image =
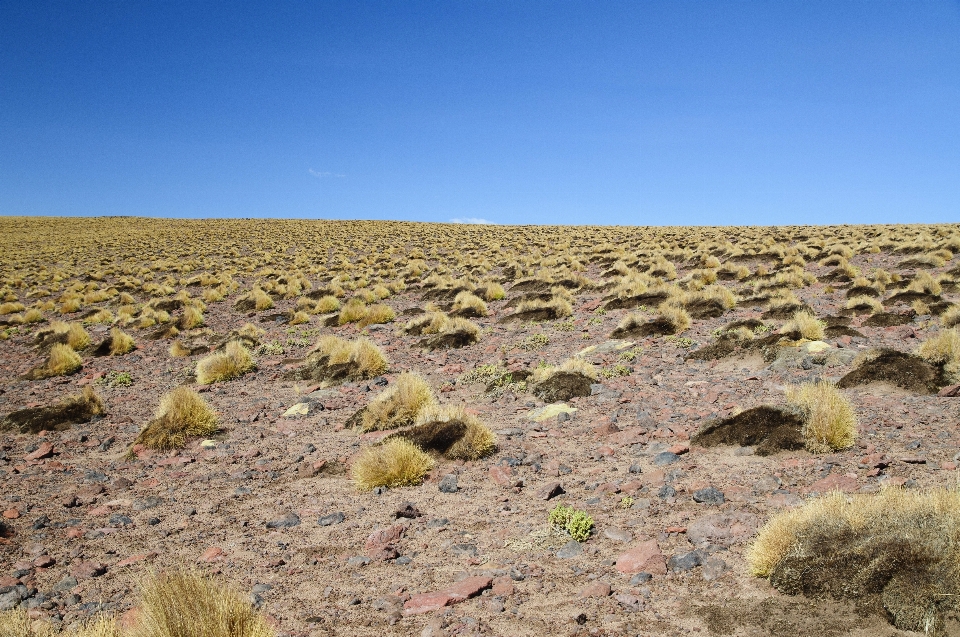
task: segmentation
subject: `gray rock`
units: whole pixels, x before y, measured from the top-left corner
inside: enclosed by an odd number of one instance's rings
[[[408,556],[402,556],[398,558],[397,558],[394,563],[398,565],[407,565],[411,563],[413,559]]]
[[[342,512],[338,512],[323,516],[318,519],[318,526],[329,526],[343,523],[345,519],[345,514]]]
[[[645,572],[640,572],[635,575],[630,579],[629,584],[631,586],[636,586],[640,584],[648,582],[652,579],[652,574]]]
[[[728,568],[727,564],[722,559],[715,557],[709,557],[704,562],[702,566],[701,573],[704,580],[711,581],[720,577]]]
[[[724,494],[719,490],[712,486],[701,489],[694,492],[693,497],[695,502],[714,505],[720,505],[725,501]]]
[[[771,474],[767,474],[759,479],[754,486],[755,491],[762,493],[770,493],[780,488],[782,481],[777,477]]]
[[[657,495],[659,498],[664,499],[674,497],[676,496],[676,491],[674,487],[668,484],[665,484],[658,490]]]
[[[670,570],[677,571],[689,571],[703,563],[703,555],[698,549],[687,553],[675,555],[669,558],[667,566]]]
[[[108,521],[111,526],[128,526],[133,524],[133,520],[129,517],[125,515],[119,514],[113,514],[109,516]]]
[[[78,585],[78,581],[75,577],[71,576],[66,576],[59,582],[53,587],[53,591],[61,591],[68,590],[72,589]]]
[[[575,540],[571,540],[558,550],[555,556],[560,559],[568,559],[580,556],[583,552],[582,544]]]
[[[665,466],[676,462],[680,460],[680,456],[668,451],[664,451],[656,454],[653,458],[652,463],[657,466]]]
[[[274,587],[270,584],[264,583],[256,583],[252,588],[252,592],[256,594],[264,593],[270,591]]]
[[[727,547],[748,541],[756,531],[759,521],[756,515],[745,512],[730,512],[706,515],[688,524],[687,535],[688,541],[696,547],[700,547],[712,544],[722,547]]]
[[[605,527],[603,532],[605,537],[619,542],[630,542],[633,538],[632,534],[628,531],[614,527]]]
[[[633,465],[632,463],[628,469],[628,473],[638,474],[642,473],[642,468],[639,464],[635,463]]]
[[[371,561],[370,557],[362,556],[355,556],[347,559],[347,565],[354,567],[359,567],[368,565]]]
[[[456,493],[458,490],[458,479],[456,474],[446,474],[440,481],[438,487],[440,492],[445,493]]]
[[[288,513],[276,519],[268,521],[265,526],[268,528],[289,528],[294,527],[300,524],[300,519],[294,512],[288,512]]]
[[[478,547],[474,544],[453,544],[447,551],[457,557],[475,557],[478,553]]]
[[[159,497],[154,495],[141,499],[134,500],[132,507],[134,511],[141,511],[155,508],[163,504],[163,500]]]
[[[431,520],[427,522],[426,527],[429,528],[438,528],[446,526],[450,521],[446,518],[437,518]]]
[[[0,611],[7,611],[12,610],[18,607],[21,601],[20,591],[15,588],[14,589],[0,595]]]
[[[566,412],[562,412],[557,415],[557,423],[563,423],[572,420],[571,414]]]

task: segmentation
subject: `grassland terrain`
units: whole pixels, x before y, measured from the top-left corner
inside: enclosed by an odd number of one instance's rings
[[[958,611],[960,392],[960,225],[793,227],[514,227],[380,222],[7,217],[0,223],[0,610],[68,633],[92,618],[107,617],[122,634],[145,621],[136,587],[147,576],[188,568],[236,588],[276,635],[855,635],[960,634]]]

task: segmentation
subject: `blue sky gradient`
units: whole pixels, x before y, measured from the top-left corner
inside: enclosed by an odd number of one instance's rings
[[[0,4],[0,214],[445,220],[474,219],[513,224],[696,225],[960,221],[960,1],[599,2],[124,2],[9,2]]]

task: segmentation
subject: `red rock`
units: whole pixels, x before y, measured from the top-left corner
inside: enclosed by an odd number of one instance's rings
[[[125,633],[132,630],[139,621],[141,614],[141,610],[136,607],[129,609],[122,614],[118,620],[118,625],[122,632]]]
[[[498,485],[504,487],[511,487],[516,483],[513,467],[496,465],[489,468],[489,477]]]
[[[957,469],[957,463],[949,461],[945,461],[941,463],[941,468],[945,470],[952,471]]]
[[[648,438],[646,430],[642,428],[632,428],[621,431],[610,436],[608,439],[612,444],[623,446],[647,442]]]
[[[3,511],[2,516],[6,519],[16,519],[20,517],[20,512],[16,508],[13,508]]]
[[[615,450],[611,446],[607,445],[602,445],[597,449],[597,453],[602,456],[609,457],[615,455]]]
[[[52,566],[56,563],[53,557],[47,555],[42,555],[34,560],[32,564],[34,567],[41,568],[48,568]]]
[[[217,546],[212,546],[205,550],[198,559],[199,562],[211,563],[220,559],[226,554],[222,548]]]
[[[727,547],[744,542],[752,538],[758,527],[759,521],[756,515],[744,512],[710,514],[702,517],[687,526],[687,538],[693,545],[712,544]]]
[[[492,590],[491,591],[492,595],[506,597],[513,595],[515,591],[515,586],[513,581],[510,577],[504,576],[493,578]]]
[[[685,454],[689,452],[689,443],[679,443],[668,448],[668,451],[677,455]]]
[[[604,582],[598,581],[594,581],[586,586],[579,594],[579,597],[584,598],[601,598],[609,596],[612,591],[610,585]]]
[[[77,527],[68,527],[66,534],[69,539],[75,539],[82,538],[84,534],[83,530]]]
[[[621,490],[619,485],[610,481],[609,483],[605,483],[598,486],[595,491],[596,493],[600,494],[611,493],[609,494],[619,493]]]
[[[839,491],[847,493],[855,492],[858,488],[857,478],[845,475],[832,474],[806,487],[803,491],[807,493],[815,492],[820,493],[825,493],[835,491]]]
[[[665,533],[687,533],[687,527],[683,526],[670,526],[665,529]]]
[[[379,529],[373,532],[367,539],[365,543],[365,550],[369,551],[397,541],[402,538],[406,530],[404,525],[397,524],[383,529]]]
[[[881,453],[873,453],[862,457],[860,460],[860,464],[871,467],[884,468],[889,464],[886,460],[885,454]]]
[[[666,561],[659,547],[656,539],[650,539],[639,544],[618,557],[616,563],[617,570],[622,573],[631,574],[646,572],[653,574],[667,574]]]
[[[560,483],[558,482],[553,482],[545,485],[537,491],[535,498],[542,500],[549,500],[565,492]]]
[[[111,514],[111,508],[104,506],[93,508],[87,511],[88,515],[97,516],[103,516]]]
[[[404,604],[404,615],[413,615],[438,610],[443,607],[461,602],[473,597],[491,586],[492,578],[480,576],[473,576],[452,585],[445,590],[414,595]]]
[[[19,579],[4,575],[5,576],[0,576],[0,587],[10,587],[18,585],[21,583]]]
[[[956,384],[958,385],[953,385],[942,388],[938,393],[938,396],[945,397],[955,397],[960,396],[960,384]]]
[[[593,428],[593,433],[597,436],[605,436],[617,433],[621,430],[615,423],[609,422],[605,422],[598,425]]]
[[[78,580],[93,578],[103,575],[106,571],[106,566],[100,562],[86,561],[81,562],[74,562],[70,568],[70,573]]]
[[[153,552],[139,554],[135,554],[117,563],[114,567],[125,567],[143,561],[152,559],[158,556],[157,552],[153,551]]]
[[[24,457],[24,460],[31,461],[49,457],[53,455],[53,445],[49,442],[42,442],[37,449]]]

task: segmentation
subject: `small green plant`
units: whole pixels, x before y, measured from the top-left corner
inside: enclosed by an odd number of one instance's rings
[[[549,343],[549,337],[545,334],[539,333],[530,336],[518,343],[516,347],[526,351],[541,349]]]
[[[625,496],[620,500],[619,507],[623,509],[628,509],[632,507],[635,501],[632,496]]]
[[[110,386],[111,387],[128,387],[132,385],[132,378],[128,372],[121,372],[111,371],[104,376],[97,380],[97,384]]]
[[[278,341],[272,341],[268,343],[261,344],[258,349],[258,354],[281,355],[285,353],[284,346]]]
[[[679,337],[675,335],[665,337],[665,340],[672,343],[679,348],[687,348],[691,347],[693,343],[692,339],[685,337]]]
[[[587,540],[591,534],[594,524],[594,519],[584,511],[576,511],[566,526],[566,530],[571,538],[579,542],[583,542]]]
[[[756,335],[767,333],[770,329],[770,327],[765,324],[762,324],[757,326],[753,330]]]
[[[630,362],[634,361],[637,357],[641,355],[643,351],[643,347],[636,347],[634,349],[622,352],[618,357],[618,360],[624,362]]]
[[[574,321],[572,320],[557,322],[554,327],[558,331],[564,331],[562,332],[573,331],[575,328]]]
[[[573,539],[579,542],[587,541],[592,531],[594,524],[594,519],[584,511],[578,510],[558,504],[550,513],[548,519],[551,525],[555,528],[566,532]]]
[[[603,320],[602,318],[598,317],[595,317],[588,319],[587,324],[590,325],[602,324]]]
[[[606,368],[600,371],[599,375],[604,378],[610,378],[628,375],[630,374],[630,369],[622,364],[619,364],[612,368]]]
[[[711,331],[711,337],[715,338],[719,338],[725,330],[722,328],[717,328]]]
[[[606,315],[606,309],[601,307],[599,307],[593,311],[594,314],[600,316]]]

